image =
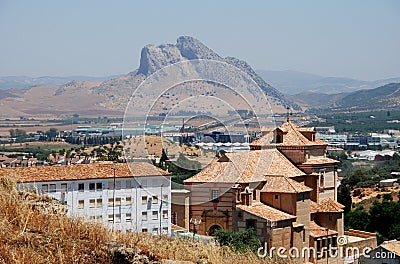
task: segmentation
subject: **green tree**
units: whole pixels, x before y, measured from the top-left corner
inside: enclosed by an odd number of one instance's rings
[[[215,232],[214,236],[221,246],[228,246],[234,250],[241,253],[251,251],[255,253],[260,246],[260,242],[257,237],[253,229],[249,229],[244,231],[236,232],[230,230],[226,230],[220,229]]]
[[[369,225],[370,225],[371,219],[370,215],[366,212],[360,209],[356,209],[356,210],[350,212],[345,215],[345,222],[346,228],[349,228],[362,230],[366,231]]]
[[[383,195],[383,199],[385,200],[392,201],[393,199],[392,195],[389,193],[387,193]]]
[[[349,187],[343,184],[341,184],[338,188],[338,196],[337,198],[339,203],[340,203],[345,206],[344,211],[345,214],[349,212],[350,212],[352,203],[352,201],[350,189]]]

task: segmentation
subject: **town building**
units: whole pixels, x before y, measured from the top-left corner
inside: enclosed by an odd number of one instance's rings
[[[40,160],[39,162],[37,158],[30,158],[23,156],[18,156],[14,158],[10,158],[4,155],[5,154],[0,154],[0,168],[3,167],[29,167],[33,166],[42,165],[45,163],[41,161]]]
[[[309,127],[299,127],[289,120],[272,131],[266,132],[264,136],[250,144],[250,151],[233,153],[227,153],[214,161],[200,172],[183,182],[190,193],[190,218],[202,222],[195,227],[190,225],[190,230],[203,235],[212,235],[217,229],[227,229],[237,231],[245,230],[250,228],[254,229],[262,244],[267,243],[268,248],[274,248],[283,247],[287,249],[294,247],[300,249],[310,247],[315,248],[316,254],[300,260],[304,262],[309,261],[315,263],[343,263],[340,259],[328,258],[325,248],[337,246],[337,237],[345,235],[343,219],[343,206],[337,202],[337,169],[338,161],[326,157],[327,144],[316,137],[316,129]],[[376,243],[376,239],[370,243]]]
[[[35,191],[42,195],[46,195],[59,201],[66,206],[68,217],[83,217],[90,221],[99,221],[112,229],[125,231],[159,233],[171,234],[171,193],[170,174],[146,162],[136,162],[131,164],[121,163],[102,164],[98,163],[83,165],[51,166],[20,168],[0,168],[0,177],[8,176],[15,179],[19,190]]]
[[[400,241],[394,240],[390,240],[392,241],[386,241],[374,249],[368,252],[368,256],[364,255],[360,257],[360,262],[358,263],[373,264],[396,264],[400,263]]]

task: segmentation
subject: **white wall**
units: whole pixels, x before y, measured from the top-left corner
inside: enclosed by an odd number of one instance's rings
[[[57,181],[22,183],[17,184],[18,189],[37,190],[39,194],[46,195],[67,204],[68,216],[73,217],[83,217],[88,220],[93,221],[100,221],[111,229],[114,228],[118,230],[137,232],[145,231],[156,234],[160,232],[170,234],[171,230],[171,186],[169,177],[159,176],[142,176],[144,177],[115,178],[115,191],[113,186],[114,178],[100,179],[90,179],[71,181]],[[152,196],[157,196],[158,202],[153,201]],[[147,220],[143,219],[143,213],[147,213]],[[161,207],[161,198],[164,197],[164,201]],[[80,190],[81,183],[85,189]],[[113,207],[113,196],[115,205]],[[46,192],[46,185],[49,190]],[[142,201],[146,197],[146,202]],[[113,225],[113,215],[115,222]]]

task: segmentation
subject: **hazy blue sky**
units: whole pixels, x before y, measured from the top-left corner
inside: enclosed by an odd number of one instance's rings
[[[82,75],[101,76],[130,72],[138,67],[141,48],[147,44],[174,43],[179,35],[192,35],[223,56],[234,56],[247,61],[254,69],[277,70],[289,69],[329,76],[342,76],[369,80],[400,76],[400,1],[347,1],[207,1],[127,1],[71,0],[61,1],[25,0],[0,0],[0,76],[15,75],[41,76],[46,75]]]

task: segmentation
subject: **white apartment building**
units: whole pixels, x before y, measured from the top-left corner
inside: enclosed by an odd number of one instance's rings
[[[112,229],[136,232],[147,232],[155,234],[171,234],[171,191],[170,174],[146,162],[134,162],[129,167],[127,163],[111,164],[96,164],[61,166],[51,166],[20,168],[0,168],[0,176],[8,176],[17,179],[17,188],[21,190],[35,190],[40,194],[49,196],[65,204],[67,208],[67,215],[71,217],[83,217],[90,221],[99,221]]]

